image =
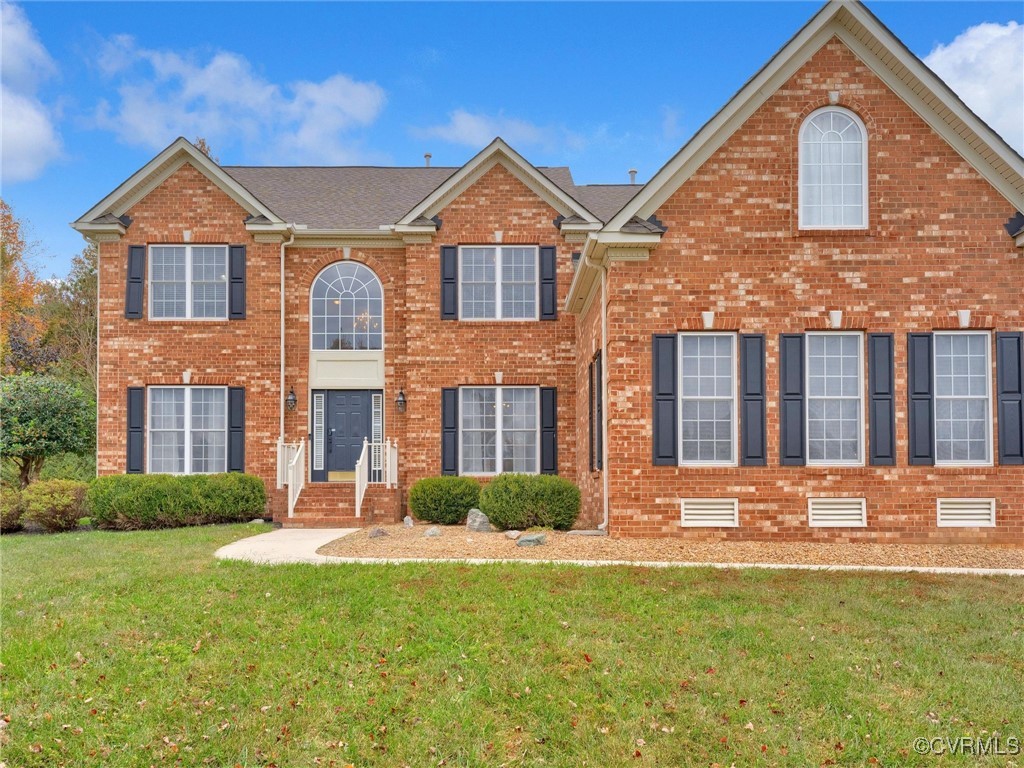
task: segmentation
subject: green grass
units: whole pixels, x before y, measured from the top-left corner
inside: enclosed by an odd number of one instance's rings
[[[154,532],[11,536],[2,538],[2,710],[9,717],[2,757],[8,766],[347,766],[625,766],[755,766],[976,764],[1003,765],[1022,758],[921,757],[912,750],[915,737],[1024,736],[1024,586],[1021,579],[783,572],[554,567],[530,565],[260,566],[213,561],[214,549],[266,526],[241,525]]]

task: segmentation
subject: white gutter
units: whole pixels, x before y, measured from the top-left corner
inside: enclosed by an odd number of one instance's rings
[[[285,249],[294,243],[295,237],[295,224],[288,224],[288,230],[291,234],[287,241],[282,241],[280,248],[280,383],[279,410],[279,442],[283,443],[285,439],[285,322]]]
[[[608,423],[608,409],[609,405],[608,394],[609,360],[607,352],[608,344],[607,285],[608,268],[607,261],[603,260],[602,264],[595,263],[587,253],[585,247],[582,257],[587,265],[600,271],[601,279],[601,351],[602,367],[601,395],[603,404],[602,413],[602,474],[603,522],[597,527],[602,530],[608,530],[610,505],[609,500]]]

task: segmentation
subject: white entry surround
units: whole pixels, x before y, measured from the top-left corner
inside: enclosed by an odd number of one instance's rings
[[[384,351],[344,350],[310,351],[310,362],[309,385],[310,389],[384,389]]]

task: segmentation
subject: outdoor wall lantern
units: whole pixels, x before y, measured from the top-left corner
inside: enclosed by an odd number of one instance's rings
[[[405,394],[403,390],[400,390],[396,399],[395,404],[396,402],[397,411],[400,413],[406,413],[407,403]]]
[[[285,400],[285,404],[288,411],[293,411],[297,408],[297,397],[295,393],[293,387],[289,392]]]

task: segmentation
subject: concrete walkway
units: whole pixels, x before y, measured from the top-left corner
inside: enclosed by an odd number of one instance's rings
[[[220,559],[239,560],[262,564],[301,563],[326,564],[371,564],[432,563],[488,564],[505,563],[574,565],[587,567],[606,566],[629,566],[662,568],[683,567],[707,567],[721,569],[742,569],[747,568],[793,570],[884,572],[893,573],[920,573],[962,575],[999,575],[1024,576],[1024,569],[995,569],[956,567],[827,565],[811,565],[764,563],[722,563],[655,561],[562,560],[459,558],[381,558],[325,556],[316,554],[316,550],[329,542],[360,530],[356,528],[338,528],[334,529],[281,529],[240,540],[219,549],[214,556]]]
[[[214,556],[219,559],[246,561],[261,564],[309,563],[317,564],[338,563],[337,558],[315,554],[316,550],[327,543],[360,530],[356,528],[333,528],[329,529],[280,529],[239,540],[218,549]]]

